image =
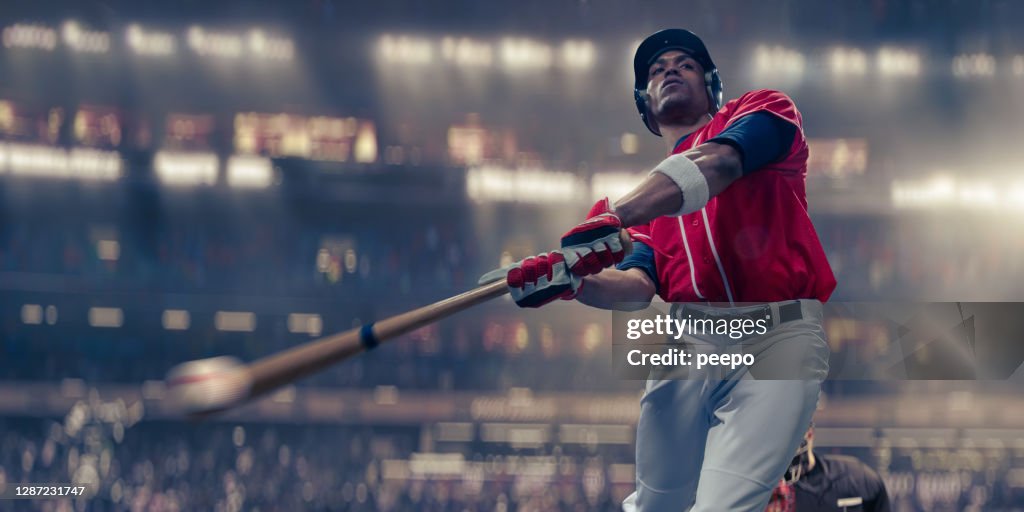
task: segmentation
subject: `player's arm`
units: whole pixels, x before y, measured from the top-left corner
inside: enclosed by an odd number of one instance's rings
[[[662,216],[678,216],[700,210],[710,199],[723,191],[735,180],[785,156],[791,148],[797,129],[796,125],[767,112],[755,112],[736,120],[718,136],[685,152],[671,156],[660,162],[644,181],[615,204],[614,211],[625,227],[640,225]]]
[[[583,284],[575,298],[583,304],[602,309],[637,310],[647,306],[657,292],[657,276],[653,250],[641,241],[633,241],[633,251],[614,269],[607,269],[598,274],[584,277]]]

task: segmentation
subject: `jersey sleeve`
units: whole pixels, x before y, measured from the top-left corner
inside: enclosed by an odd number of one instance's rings
[[[729,117],[722,131],[724,131],[741,119],[754,113],[766,113],[793,125],[796,129],[788,149],[779,161],[772,165],[774,169],[788,171],[803,171],[806,163],[807,151],[807,145],[804,134],[802,116],[791,98],[782,92],[768,89],[761,89],[749,92],[730,102],[724,112]]]
[[[764,111],[760,111],[744,116],[732,123],[723,131],[707,141],[731,146],[739,153],[742,161],[742,170],[744,175],[785,157],[790,151],[796,131],[795,125]]]
[[[639,268],[645,272],[654,285],[656,292],[659,290],[658,280],[654,253],[651,247],[645,243],[639,240],[633,240],[633,251],[625,257],[616,267],[619,270],[627,270],[633,268]]]

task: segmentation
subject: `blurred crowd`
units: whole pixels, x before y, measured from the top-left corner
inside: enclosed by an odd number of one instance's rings
[[[0,418],[0,483],[67,483],[86,486],[90,494],[86,499],[13,501],[11,510],[77,511],[294,510],[477,512],[548,511],[571,512],[618,510],[618,502],[632,490],[632,445],[550,443],[519,448],[503,443],[423,441],[429,427],[337,426],[249,423],[183,423],[147,421],[124,403],[106,403],[94,398],[76,404],[63,419]],[[890,445],[891,439],[883,438],[872,448],[820,448],[819,452],[853,455],[875,467],[884,478],[895,512],[992,511],[1015,510],[1024,496],[1024,480],[1020,476],[1024,453],[987,446],[898,448]]]

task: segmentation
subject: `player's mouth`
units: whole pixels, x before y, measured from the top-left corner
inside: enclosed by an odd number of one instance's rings
[[[685,83],[681,79],[673,78],[669,78],[662,82],[661,87],[661,91],[663,92],[667,91],[670,87],[677,86],[681,86]]]

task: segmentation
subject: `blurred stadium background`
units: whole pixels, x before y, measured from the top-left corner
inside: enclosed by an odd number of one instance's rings
[[[365,2],[335,0],[180,2],[110,0],[105,2],[7,2],[0,15],[0,482],[85,482],[99,486],[91,500],[2,502],[25,510],[401,510],[468,511],[613,510],[633,486],[632,445],[641,383],[618,380],[610,371],[610,315],[567,303],[528,313],[498,300],[332,369],[238,412],[201,424],[179,422],[164,407],[163,374],[177,362],[224,353],[250,359],[467,290],[485,270],[550,248],[595,198],[627,189],[661,156],[662,145],[644,130],[632,106],[630,60],[641,37],[666,26],[686,26],[704,36],[723,74],[728,98],[758,86],[784,89],[802,110],[810,143],[809,196],[812,215],[839,279],[836,301],[909,300],[1017,301],[1024,281],[1024,146],[1020,142],[1024,104],[1024,4],[1007,0],[671,1]],[[999,382],[831,382],[816,424],[820,450],[856,455],[880,471],[899,511],[1024,510],[1024,403],[1017,378]],[[827,326],[834,351],[867,357],[890,341],[877,326],[846,322]]]

